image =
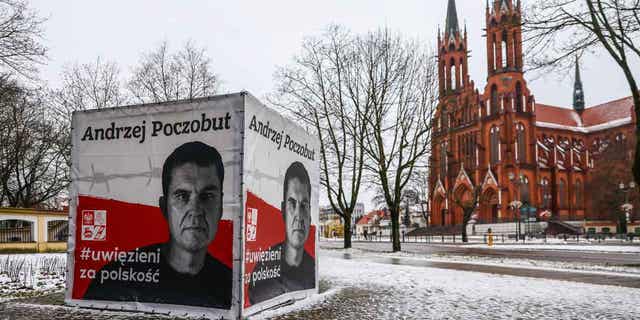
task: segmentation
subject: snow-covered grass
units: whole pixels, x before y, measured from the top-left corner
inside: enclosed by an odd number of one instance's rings
[[[58,291],[64,289],[65,282],[66,256],[62,254],[18,254],[0,255],[0,300],[5,300],[10,298],[40,294],[53,291]]]
[[[358,297],[340,296],[340,299],[353,299],[353,303],[345,303],[348,307],[324,318],[356,319],[363,318],[357,314],[375,314],[377,319],[640,319],[640,289],[595,285],[572,282],[508,276],[422,267],[383,264],[360,260],[347,260],[333,257],[321,249],[319,271],[321,279],[329,279],[336,288],[360,288],[368,290],[375,298],[356,303]],[[280,313],[282,319],[305,318],[331,308],[336,301],[330,297],[316,304],[301,303],[296,310],[296,304],[285,311],[289,314]]]

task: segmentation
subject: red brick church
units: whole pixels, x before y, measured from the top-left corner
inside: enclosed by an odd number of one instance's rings
[[[480,202],[472,223],[474,230],[481,231],[491,226],[495,231],[512,232],[514,220],[523,216],[522,211],[515,210],[512,206],[516,200],[525,207],[535,221],[535,231],[542,231],[552,223],[590,232],[620,232],[622,227],[617,217],[625,214],[605,209],[596,201],[605,184],[593,185],[608,177],[606,170],[630,172],[630,166],[615,167],[607,166],[609,156],[619,163],[632,163],[635,119],[631,97],[625,98],[586,108],[577,60],[572,108],[547,105],[536,102],[523,75],[523,60],[521,22],[522,12],[520,1],[506,0],[493,1],[486,9],[487,84],[481,92],[468,75],[468,62],[467,31],[460,29],[454,0],[449,0],[445,28],[438,32],[438,47],[440,99],[434,122],[430,179],[431,226],[454,226],[462,224],[462,210],[454,204],[454,199],[469,200],[479,188]],[[624,227],[629,232],[640,232],[639,216],[635,207],[626,215]],[[625,187],[613,193],[607,201],[623,203]],[[614,181],[612,189],[618,189],[619,181]]]

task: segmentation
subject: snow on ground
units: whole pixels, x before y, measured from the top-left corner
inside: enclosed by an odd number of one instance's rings
[[[350,253],[358,256],[371,257],[394,257],[415,259],[433,262],[441,262],[486,265],[493,265],[503,267],[535,269],[546,270],[583,272],[590,273],[595,273],[603,275],[619,275],[636,277],[640,277],[640,266],[636,267],[619,266],[613,265],[555,261],[539,260],[519,258],[509,258],[467,255],[454,255],[437,253],[429,255],[406,252],[373,252],[352,248],[350,249],[339,249],[335,250],[329,249],[323,249],[329,254],[334,251],[341,253]]]
[[[65,285],[66,256],[62,253],[57,254],[6,254],[0,255],[0,301],[21,296],[25,296],[63,290]]]
[[[333,294],[340,299],[328,298],[317,304],[303,304],[297,310],[295,305],[289,308],[286,315],[280,313],[279,319],[305,318],[310,319],[359,319],[373,316],[380,319],[640,319],[640,289],[593,285],[580,283],[498,275],[422,267],[382,264],[358,260],[347,260],[329,256],[321,249],[319,271],[321,280],[329,281],[332,287],[344,291],[359,288],[356,294]],[[335,303],[345,303],[334,314],[330,313]]]
[[[640,267],[632,267],[598,264],[594,264],[571,262],[552,261],[514,258],[502,258],[471,256],[441,255],[433,255],[432,261],[453,262],[500,266],[505,267],[524,268],[550,270],[575,271],[593,273],[599,273],[603,275],[612,274],[630,276],[640,276]]]
[[[640,253],[640,245],[629,245],[623,246],[617,245],[581,245],[559,244],[521,244],[523,245],[515,244],[497,244],[491,247],[490,247],[485,244],[471,244],[464,247],[479,248],[486,248],[500,250],[551,250],[574,251],[606,252],[619,253]]]

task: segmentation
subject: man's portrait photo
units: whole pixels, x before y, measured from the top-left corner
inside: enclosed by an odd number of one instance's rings
[[[255,304],[288,292],[315,288],[315,260],[303,248],[310,234],[311,218],[310,206],[311,200],[311,185],[309,175],[302,163],[294,162],[288,168],[285,174],[283,185],[283,198],[281,204],[281,211],[285,226],[285,241],[274,246],[270,250],[281,252],[281,260],[276,262],[280,264],[280,277],[250,283],[249,295],[250,303]],[[262,268],[259,262],[254,271]]]
[[[221,154],[213,147],[198,141],[183,144],[176,148],[165,160],[162,170],[162,194],[159,198],[159,206],[169,230],[169,240],[164,243],[159,243],[136,249],[135,261],[113,261],[98,271],[84,297],[86,299],[120,301],[134,301],[154,303],[185,305],[225,309],[231,309],[232,270],[208,253],[207,248],[215,238],[222,213],[224,167]],[[118,279],[111,276],[107,279],[101,278],[103,274],[118,274]],[[149,268],[158,272],[148,277]],[[141,260],[141,253],[145,253],[145,258]],[[139,276],[140,272],[145,273],[144,278]]]

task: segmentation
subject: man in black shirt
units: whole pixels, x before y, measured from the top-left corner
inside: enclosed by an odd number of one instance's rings
[[[178,147],[165,161],[162,173],[163,196],[159,198],[159,206],[169,226],[170,238],[168,242],[140,248],[128,253],[126,261],[116,260],[103,267],[98,273],[85,294],[83,299],[102,300],[129,301],[198,306],[216,308],[229,309],[231,304],[232,270],[208,254],[207,247],[215,237],[219,221],[222,215],[222,205],[224,169],[221,157],[216,149],[201,142],[189,142]]]
[[[279,270],[279,277],[263,280],[251,281],[249,291],[250,304],[255,304],[278,296],[284,293],[315,288],[315,259],[305,252],[304,245],[309,235],[311,220],[310,205],[311,189],[309,175],[301,162],[295,162],[286,170],[283,188],[283,198],[281,209],[285,224],[286,234],[285,242],[273,246],[268,250],[282,253],[280,261],[258,263],[255,267],[254,272],[264,270]]]

